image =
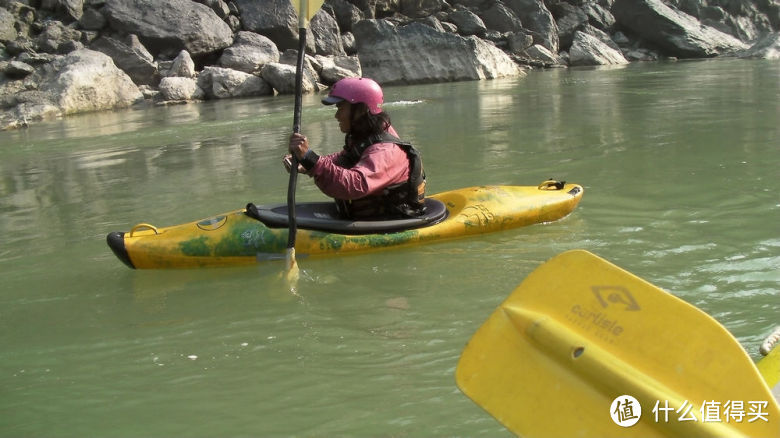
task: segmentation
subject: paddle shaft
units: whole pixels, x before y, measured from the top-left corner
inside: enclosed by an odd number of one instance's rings
[[[299,32],[299,43],[297,63],[296,68],[293,133],[300,133],[301,127],[303,70],[306,42],[306,27],[300,27]],[[289,227],[287,248],[290,249],[294,248],[296,239],[297,227],[295,205],[295,195],[297,182],[298,168],[298,157],[293,153],[291,157],[291,163],[289,180],[287,201],[288,207],[288,219]]]

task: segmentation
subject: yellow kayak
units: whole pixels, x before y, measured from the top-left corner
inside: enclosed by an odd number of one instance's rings
[[[464,188],[440,193],[426,198],[428,213],[422,218],[387,221],[351,221],[338,218],[333,202],[295,204],[298,228],[295,250],[298,257],[332,255],[370,251],[407,246],[510,229],[533,224],[558,220],[572,212],[583,196],[583,188],[579,185],[550,180],[536,186],[484,186]],[[132,268],[178,268],[250,264],[265,260],[284,258],[288,236],[286,205],[256,206],[249,204],[247,208],[184,224],[161,228],[144,223],[136,225],[128,232],[112,232],[107,237],[108,244],[120,260]]]

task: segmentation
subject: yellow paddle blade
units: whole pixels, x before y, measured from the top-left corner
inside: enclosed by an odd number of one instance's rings
[[[558,255],[534,271],[489,318],[468,343],[457,366],[456,381],[462,391],[514,433],[525,436],[631,437],[665,436],[780,436],[780,410],[751,360],[735,339],[719,324],[705,313],[645,281],[586,251],[576,250]]]
[[[323,0],[291,0],[299,20],[299,28],[308,28],[308,21],[311,20],[323,4]]]
[[[774,347],[767,355],[759,360],[756,365],[763,378],[772,389],[773,394],[776,399],[780,400],[780,342],[774,346]]]
[[[286,254],[286,271],[285,278],[288,286],[291,292],[296,293],[297,291],[297,285],[299,280],[300,274],[299,268],[296,261],[295,256],[295,248],[288,248]]]

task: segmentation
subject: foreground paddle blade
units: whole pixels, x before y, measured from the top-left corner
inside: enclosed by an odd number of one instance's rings
[[[767,355],[759,360],[756,365],[763,378],[772,389],[772,393],[777,400],[780,400],[780,343],[778,343]]]
[[[286,255],[286,271],[285,278],[290,291],[294,292],[297,290],[297,286],[300,275],[299,268],[297,262],[295,258],[295,248],[288,248]]]
[[[469,342],[458,364],[455,378],[461,390],[514,433],[525,436],[757,436],[780,437],[780,410],[752,362],[736,340],[719,324],[705,313],[639,278],[585,251],[577,250],[560,254],[534,271],[489,318]],[[634,403],[624,395],[632,396],[639,403]]]

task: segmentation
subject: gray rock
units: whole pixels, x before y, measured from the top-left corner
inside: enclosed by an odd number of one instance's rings
[[[229,26],[223,21],[207,6],[187,0],[107,0],[103,10],[113,29],[129,34],[136,34],[146,47],[155,55],[162,54],[170,58],[174,56],[183,49],[188,51],[195,58],[214,53],[231,45],[233,41],[233,34]]]
[[[524,74],[517,64],[505,53],[496,47],[476,37],[465,38],[454,34],[439,32],[428,26],[418,23],[398,28],[386,22],[374,20],[364,20],[357,24],[354,30],[358,44],[358,54],[364,75],[372,78],[381,84],[405,84],[484,79],[511,76],[520,76]]]
[[[546,47],[539,45],[534,45],[525,50],[526,56],[540,63],[545,66],[551,66],[562,65],[563,61],[560,56],[549,51]]]
[[[244,97],[251,97],[274,94],[272,88],[260,77],[240,71],[219,67],[206,67],[201,72],[196,83],[205,93],[206,97],[216,99]]]
[[[573,66],[596,65],[612,65],[627,64],[628,62],[620,51],[609,46],[596,37],[577,30],[574,36],[574,40],[569,51],[569,64]]]
[[[368,2],[369,4],[374,3],[373,6],[369,6],[369,8],[373,9],[373,13],[372,17],[381,18],[390,17],[394,15],[395,13],[400,12],[401,4],[401,0],[369,0]]]
[[[439,32],[446,32],[446,31],[441,21],[439,21],[436,17],[432,16],[428,16],[418,21],[420,23],[431,27]]]
[[[326,0],[325,4],[330,7],[337,22],[339,29],[343,32],[351,32],[352,26],[359,21],[365,18],[365,14],[355,5],[345,0]]]
[[[160,81],[159,88],[160,95],[164,101],[187,101],[203,99],[206,93],[197,85],[196,79],[181,77],[165,77]]]
[[[295,92],[295,85],[296,67],[292,65],[279,63],[269,63],[264,65],[261,71],[261,77],[273,87],[279,94],[291,94]],[[302,92],[307,93],[314,92],[317,88],[316,82],[313,82],[309,76],[305,74],[302,86]]]
[[[496,1],[494,4],[480,14],[485,26],[489,29],[501,32],[518,32],[522,29],[522,25],[521,21],[513,11],[507,7],[500,1]]]
[[[17,37],[17,31],[15,27],[15,23],[16,19],[14,15],[10,12],[4,8],[0,7],[0,42],[6,43],[15,40]]]
[[[708,26],[704,26],[691,16],[666,5],[659,0],[616,0],[612,8],[612,12],[621,27],[627,28],[647,41],[661,48],[666,55],[684,58],[699,58],[710,57],[746,49],[747,45],[733,37]]]
[[[568,50],[573,41],[574,33],[582,28],[588,21],[588,16],[583,10],[576,6],[566,3],[558,3],[552,11],[556,19],[556,24],[558,29],[559,41],[559,50]]]
[[[52,100],[64,115],[79,113],[124,108],[143,100],[141,92],[126,73],[117,68],[110,57],[100,52],[87,49],[82,49],[57,59],[50,64],[40,79],[40,90],[52,96]]]
[[[92,43],[91,48],[99,51],[111,57],[117,67],[125,71],[136,84],[141,85],[156,85],[159,81],[158,67],[149,51],[144,47],[135,35],[130,35],[121,40],[116,38],[105,36],[99,38]]]
[[[553,53],[559,52],[559,41],[557,25],[551,12],[547,9],[542,1],[534,0],[505,0],[506,6],[514,12],[523,24],[524,28],[532,33],[536,44],[541,44]]]
[[[518,53],[524,51],[534,45],[533,42],[533,36],[529,34],[522,32],[516,32],[508,35],[507,40],[508,46],[508,50],[513,53]]]
[[[605,32],[595,27],[588,24],[586,24],[582,27],[581,31],[585,33],[595,37],[608,46],[616,51],[620,51],[619,45]]]
[[[769,34],[760,39],[751,47],[738,55],[743,58],[776,60],[780,59],[780,32],[774,32],[776,33]]]
[[[173,61],[165,76],[171,77],[194,78],[196,77],[195,64],[191,56],[186,50],[182,50]]]
[[[63,14],[73,20],[78,20],[82,17],[84,4],[83,0],[41,0],[41,9],[54,11]]]
[[[9,78],[14,79],[20,79],[25,77],[31,74],[35,71],[34,67],[30,65],[23,62],[17,61],[12,61],[3,69],[3,73]]]
[[[266,36],[274,42],[280,51],[298,48],[298,24],[297,15],[289,0],[234,0],[242,18],[244,30],[251,31]],[[306,45],[309,52],[314,52],[315,48],[314,37],[307,31]]]
[[[254,73],[260,70],[263,65],[270,62],[278,62],[280,55],[279,51],[275,44],[267,37],[253,32],[243,31],[238,33],[233,45],[224,51],[218,62],[221,66],[248,73]]]
[[[611,32],[615,24],[615,19],[611,12],[599,4],[597,3],[587,3],[582,6],[582,10],[587,14],[589,24],[605,32]]]
[[[312,91],[319,91],[317,84],[320,80],[317,65],[318,65],[317,58],[306,54],[304,58],[303,66],[304,66],[303,78],[304,84],[304,92],[308,92],[308,88],[307,83],[312,84]],[[297,50],[285,50],[280,56],[279,63],[288,65],[297,68],[297,62],[298,54]],[[319,68],[321,71],[321,66]]]
[[[222,0],[193,0],[198,3],[202,4],[212,9],[216,13],[219,18],[224,19],[230,14],[230,9],[226,2]]]
[[[102,13],[97,10],[93,8],[86,8],[82,16],[79,21],[79,25],[81,29],[86,30],[92,30],[97,31],[102,29],[106,26],[107,22],[106,18]]]
[[[458,27],[458,32],[462,35],[467,36],[471,35],[484,36],[487,30],[485,25],[481,18],[469,10],[463,9],[450,12],[448,19]]]
[[[452,23],[441,21],[440,23],[441,27],[443,30],[443,32],[452,33],[457,33],[458,29],[456,25]],[[440,29],[435,29],[438,30]]]
[[[345,55],[345,51],[340,36],[340,31],[336,19],[322,8],[312,19],[310,25],[310,30],[315,42],[315,53],[321,55],[333,55],[338,56]]]
[[[414,18],[423,18],[434,14],[440,11],[445,10],[448,6],[444,0],[400,0],[400,13],[406,16]]]
[[[352,55],[356,54],[357,48],[356,41],[353,34],[350,32],[346,32],[341,34],[342,44],[347,55]]]
[[[12,56],[16,56],[25,53],[38,53],[37,48],[35,42],[23,36],[19,36],[16,40],[8,41],[5,48],[7,53]]]
[[[16,60],[34,66],[40,66],[51,62],[59,56],[57,55],[42,53],[35,53],[23,52],[17,56]]]
[[[44,52],[53,54],[66,52],[66,50],[61,50],[59,46],[65,46],[62,48],[67,49],[66,44],[72,41],[79,41],[81,38],[81,32],[58,21],[48,21],[44,23],[42,32],[37,36],[35,41],[39,49]]]
[[[52,119],[62,116],[62,112],[58,107],[51,103],[47,102],[22,102],[8,110],[0,112],[0,130],[7,130],[27,127],[30,122],[35,122],[47,119]]]
[[[626,59],[631,62],[638,61],[658,61],[660,58],[658,54],[648,49],[638,47],[634,48],[620,49]]]
[[[319,74],[320,80],[327,85],[332,85],[339,80],[348,77],[358,77],[362,76],[362,71],[359,59],[355,56],[350,56],[328,57],[316,56],[317,60],[320,65]]]

